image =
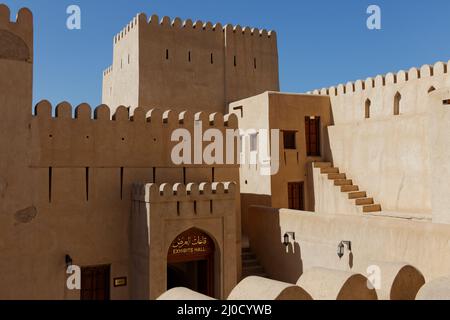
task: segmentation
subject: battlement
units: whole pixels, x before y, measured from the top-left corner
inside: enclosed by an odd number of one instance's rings
[[[238,120],[236,114],[230,114],[224,115],[220,113],[215,113],[208,115],[202,112],[198,112],[194,114],[188,111],[184,111],[179,113],[171,110],[163,111],[157,108],[152,109],[146,112],[144,108],[136,108],[131,115],[127,107],[119,106],[111,117],[110,108],[106,105],[101,105],[95,108],[93,112],[91,106],[84,103],[79,105],[73,109],[72,105],[67,102],[63,102],[57,105],[55,109],[55,116],[52,116],[52,106],[49,101],[43,100],[35,106],[35,119],[47,119],[56,120],[61,119],[84,120],[92,120],[118,122],[133,122],[146,123],[149,125],[159,126],[163,125],[183,127],[189,123],[194,121],[203,121],[205,127],[226,127],[232,129],[238,129]]]
[[[172,19],[169,17],[165,16],[160,19],[158,15],[153,15],[148,19],[145,13],[140,13],[129,23],[125,27],[125,28],[114,37],[114,43],[116,44],[138,25],[148,27],[155,27],[179,29],[184,29],[195,30],[201,32],[225,32],[228,30],[236,34],[241,34],[245,36],[258,36],[262,39],[272,39],[276,38],[276,32],[272,30],[261,29],[248,27],[242,27],[239,25],[233,25],[229,24],[223,25],[221,23],[217,23],[197,21],[192,21],[191,19],[183,20],[178,17]]]
[[[103,75],[106,76],[107,76],[113,72],[113,66],[110,66],[104,70]]]
[[[358,80],[354,82],[349,82],[346,84],[341,84],[328,88],[324,88],[320,90],[309,91],[307,94],[337,96],[348,95],[369,90],[375,90],[395,84],[407,83],[411,81],[428,78],[438,77],[448,73],[447,63],[442,62],[438,62],[433,65],[424,65],[419,69],[414,67],[406,71],[400,71],[396,73],[389,73],[385,75],[378,75],[373,78],[370,77],[365,80]]]
[[[203,131],[213,128],[217,129],[225,133],[226,129],[236,130],[238,126],[238,118],[233,114],[225,115],[218,113],[208,114],[200,112],[194,114],[186,111],[180,113],[169,110],[152,109],[148,111],[143,108],[136,108],[131,115],[128,108],[121,106],[112,115],[110,108],[103,104],[93,110],[88,104],[82,104],[73,109],[69,103],[65,102],[56,105],[54,116],[52,114],[52,105],[47,101],[42,101],[35,106],[35,114],[32,120],[33,164],[37,167],[173,167],[180,167],[173,163],[171,156],[172,150],[180,141],[172,141],[172,134],[177,129],[186,129],[192,138],[196,136],[195,129],[200,122]],[[231,166],[219,163],[218,166]]]
[[[33,16],[31,11],[27,8],[22,8],[19,10],[15,21],[11,21],[11,15],[9,7],[3,4],[0,4],[0,31],[4,30],[13,34],[17,36],[22,39],[28,48],[29,52],[29,62],[32,58],[33,48]],[[17,41],[9,41],[13,44],[16,44]],[[6,46],[3,43],[2,46]]]
[[[185,218],[189,217],[219,215],[233,216],[235,209],[235,201],[239,195],[238,189],[235,182],[221,182],[209,183],[205,182],[203,183],[190,183],[186,185],[180,183],[172,184],[168,183],[158,184],[134,184],[132,188],[132,198],[134,202],[150,204],[149,209],[150,214],[161,217],[172,218]],[[139,206],[138,207],[145,208],[145,206]]]
[[[137,16],[129,23],[118,33],[114,36],[114,44],[118,43],[121,40],[125,37],[138,26],[139,16]]]
[[[194,183],[190,183],[186,185],[179,183],[173,184],[165,183],[160,185],[152,183],[148,184],[134,184],[132,192],[133,200],[149,203],[164,202],[177,202],[200,201],[205,201],[223,199],[234,199],[237,195],[237,187],[235,182],[219,182],[211,183],[205,182],[200,184]]]

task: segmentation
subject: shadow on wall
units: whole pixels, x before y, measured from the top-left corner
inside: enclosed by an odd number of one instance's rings
[[[272,203],[271,196],[267,195],[251,194],[241,194],[241,208],[242,234],[248,235],[249,225],[251,221],[249,218],[249,208],[254,205],[259,206],[266,206],[271,207]]]
[[[148,300],[150,295],[149,288],[149,246],[148,219],[145,210],[140,210],[141,203],[137,201],[133,201],[132,204],[133,207],[131,216],[130,249],[131,258],[130,261],[130,293],[131,299],[138,300]]]
[[[294,241],[290,236],[290,244],[286,247],[283,243],[284,233],[281,232],[278,212],[271,208],[256,206],[250,206],[248,212],[249,216],[248,235],[251,248],[258,258],[266,273],[271,279],[289,283],[295,284],[303,272],[303,263],[301,257],[301,249],[299,243]],[[258,223],[261,219],[265,219],[263,224]],[[264,226],[273,226],[270,229]]]
[[[328,127],[334,125],[334,120],[332,108],[330,103],[329,109],[330,119],[330,126],[325,126],[321,124],[320,140],[321,146],[321,152],[322,158],[321,160],[317,159],[313,161],[328,162],[333,163],[333,155],[332,153]],[[314,181],[313,166],[312,161],[308,161],[305,165],[306,179],[305,181],[307,190],[306,189],[307,201],[307,206],[304,211],[308,211],[315,212],[315,190]]]

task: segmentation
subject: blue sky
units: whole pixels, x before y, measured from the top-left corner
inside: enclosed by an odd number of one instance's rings
[[[76,105],[84,101],[94,106],[101,104],[101,91],[102,71],[112,62],[112,38],[139,12],[187,19],[236,24],[276,30],[278,35],[281,90],[291,92],[303,92],[393,71],[450,59],[450,20],[448,16],[450,9],[450,0],[375,0],[371,1],[361,0],[318,0],[314,1],[290,0],[267,1],[263,0],[98,0],[0,0],[11,8],[14,18],[19,7],[27,6],[33,11],[35,19],[35,53],[34,102],[47,98],[54,104],[66,100]],[[66,28],[66,8],[72,4],[79,5],[82,11],[82,30],[72,32]],[[366,9],[371,4],[380,5],[382,12],[382,31],[369,31],[366,26]]]

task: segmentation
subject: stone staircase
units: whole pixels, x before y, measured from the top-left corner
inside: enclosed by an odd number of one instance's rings
[[[346,195],[351,202],[356,206],[360,208],[363,213],[368,213],[381,212],[382,208],[380,204],[375,204],[374,199],[368,196],[366,191],[360,190],[358,186],[353,184],[353,181],[348,179],[347,178],[345,173],[340,173],[338,168],[332,166],[332,164],[328,162],[314,162],[314,168],[320,169],[322,175],[326,175],[329,180],[333,181],[334,186],[340,187],[340,191]]]
[[[242,279],[243,279],[250,276],[257,276],[266,278],[268,277],[263,267],[262,267],[257,259],[256,255],[251,251],[250,247],[244,247],[246,248],[242,248]]]

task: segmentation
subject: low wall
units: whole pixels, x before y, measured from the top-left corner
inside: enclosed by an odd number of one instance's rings
[[[375,264],[371,261],[407,263],[418,269],[424,276],[426,282],[450,274],[450,226],[423,222],[383,217],[344,215],[330,215],[309,213],[284,209],[279,210],[265,207],[250,207],[249,218],[252,222],[248,234],[251,246],[270,278],[290,283],[296,283],[305,270],[318,267],[354,272],[369,276],[368,267]],[[344,256],[340,259],[337,254],[338,244],[343,241],[352,241],[352,252],[346,250]],[[295,232],[295,240],[287,248],[283,244],[283,235],[287,232]],[[381,265],[381,278],[384,274]]]

